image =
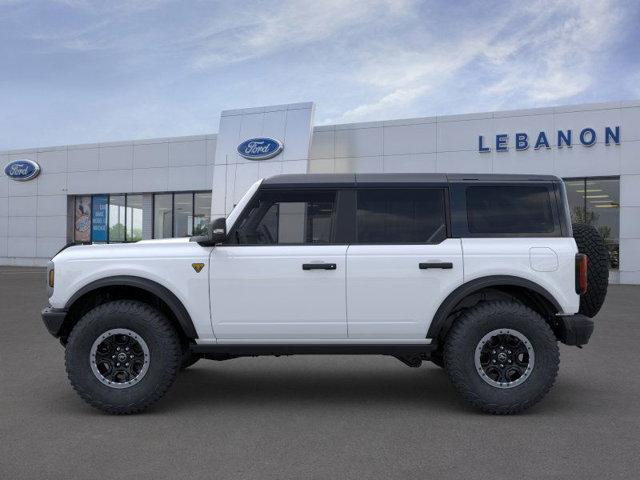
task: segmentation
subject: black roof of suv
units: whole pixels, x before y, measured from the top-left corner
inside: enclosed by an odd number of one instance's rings
[[[500,174],[470,174],[420,173],[363,173],[361,174],[286,174],[273,176],[265,179],[262,185],[267,188],[296,187],[354,187],[360,185],[372,186],[377,185],[387,185],[402,186],[467,182],[560,182],[559,178],[552,175],[522,175]]]

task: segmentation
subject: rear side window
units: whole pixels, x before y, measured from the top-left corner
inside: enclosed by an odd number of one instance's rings
[[[468,226],[470,233],[485,234],[537,234],[552,233],[556,230],[549,190],[546,186],[503,186],[493,185],[491,186],[481,186],[467,187],[466,192],[467,214]]]
[[[400,190],[388,189],[369,189],[357,191],[357,242],[367,244],[438,243],[446,238],[446,223],[444,197],[444,189],[404,189]]]

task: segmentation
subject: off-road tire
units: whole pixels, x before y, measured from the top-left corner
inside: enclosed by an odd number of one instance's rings
[[[443,368],[444,368],[444,361],[443,354],[441,349],[439,349],[433,352],[432,352],[429,358],[429,359],[432,363],[438,367]]]
[[[468,404],[487,413],[496,414],[515,414],[523,411],[540,401],[548,392],[554,383],[559,367],[559,350],[556,338],[552,330],[540,315],[521,303],[506,301],[494,301],[481,303],[469,309],[456,320],[445,340],[444,357],[445,369],[452,383]],[[491,385],[481,378],[474,361],[476,349],[483,336],[497,329],[511,329],[519,332],[527,338],[533,348],[535,359],[531,373],[521,384],[508,388],[499,388]]]
[[[180,370],[185,370],[199,361],[201,357],[191,351],[187,347],[187,349],[183,351],[182,356]]]
[[[177,333],[172,325],[161,312],[145,303],[132,300],[120,300],[99,305],[84,315],[74,327],[68,339],[65,355],[65,364],[69,380],[80,397],[92,406],[109,414],[130,414],[142,412],[160,399],[174,382],[182,360],[180,341]],[[112,329],[128,329],[134,332],[144,340],[149,350],[149,365],[145,375],[139,382],[126,388],[117,389],[103,384],[93,372],[90,363],[90,354],[93,343],[102,335]]]
[[[607,293],[609,273],[609,253],[606,247],[603,239],[599,232],[592,226],[586,224],[576,223],[572,225],[574,238],[576,242],[579,252],[587,255],[588,259],[587,289],[586,293],[580,296],[580,304],[579,313],[593,318],[599,311],[603,304]]]

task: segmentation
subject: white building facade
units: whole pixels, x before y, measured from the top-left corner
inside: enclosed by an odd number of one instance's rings
[[[218,134],[41,148],[0,152],[0,265],[42,265],[68,242],[119,242],[200,234],[211,218],[226,215],[255,179],[282,173],[369,173],[416,172],[554,174],[566,180],[573,220],[591,223],[603,233],[611,255],[611,282],[640,284],[640,100],[608,103],[335,125],[314,126],[314,103],[304,103],[226,111],[221,114]],[[267,159],[246,158],[239,146],[255,139],[254,145],[279,144],[281,151]]]

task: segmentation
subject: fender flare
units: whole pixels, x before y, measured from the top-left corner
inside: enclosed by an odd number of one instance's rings
[[[436,312],[428,329],[427,338],[435,339],[439,337],[443,330],[447,329],[447,319],[456,305],[470,295],[482,289],[490,287],[507,286],[522,287],[530,290],[540,295],[551,304],[556,311],[560,312],[562,309],[558,301],[544,288],[532,281],[520,277],[504,275],[494,275],[474,279],[458,287],[445,298]]]
[[[154,281],[142,277],[122,275],[116,275],[99,279],[84,286],[74,293],[66,303],[64,308],[67,310],[80,298],[88,293],[101,288],[111,286],[125,286],[138,288],[144,290],[161,299],[169,308],[174,315],[183,331],[186,336],[191,339],[196,339],[198,336],[190,316],[183,304],[174,293],[162,285]]]

